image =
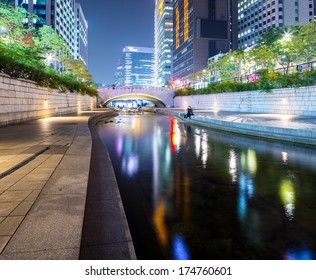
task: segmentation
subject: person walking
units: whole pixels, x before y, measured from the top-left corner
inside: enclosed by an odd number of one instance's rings
[[[189,107],[188,105],[187,112],[187,116],[190,120],[191,118],[191,116],[194,115],[193,110],[190,105]]]

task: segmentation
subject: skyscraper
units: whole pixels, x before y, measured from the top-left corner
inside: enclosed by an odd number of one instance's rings
[[[268,28],[272,28],[286,26],[293,26],[298,23],[307,23],[314,17],[314,5],[315,0],[275,0],[271,1],[263,0],[239,0],[238,5],[238,39],[239,47],[248,47],[256,43],[260,37]]]
[[[127,46],[126,46],[123,51],[122,63],[123,69],[122,68],[123,74],[123,86],[152,86],[154,79],[154,48],[153,48]]]
[[[117,86],[122,86],[124,85],[123,70],[123,66],[120,64],[116,69],[114,75],[114,85]]]
[[[77,59],[81,59],[87,66],[88,62],[88,24],[87,20],[86,20],[82,9],[80,4],[76,3],[75,5],[76,23],[76,45],[75,52],[76,50],[75,57]]]
[[[173,78],[184,78],[207,67],[208,58],[220,53],[225,53],[232,49],[236,48],[237,45],[232,35],[234,24],[234,20],[237,16],[237,5],[231,5],[235,0],[174,0],[174,11],[173,22],[174,26],[173,59]]]
[[[15,5],[22,7],[32,14],[36,14],[39,18],[38,21],[30,23],[38,27],[45,25],[49,25],[53,27],[60,36],[62,37],[69,48],[74,58],[80,57],[82,59],[87,63],[87,55],[85,54],[87,46],[87,38],[84,34],[87,34],[87,25],[84,24],[85,21],[82,9],[75,9],[75,0],[32,0],[34,1],[26,0],[15,0]],[[81,38],[86,44],[79,44],[79,48],[83,46],[83,49],[77,49],[78,45],[77,43]],[[77,16],[82,24],[78,24]],[[79,39],[77,39],[77,35],[79,35]],[[77,26],[79,29],[77,32]]]
[[[173,34],[173,0],[156,0],[155,5],[155,84],[158,86],[163,86],[171,80],[172,54]]]

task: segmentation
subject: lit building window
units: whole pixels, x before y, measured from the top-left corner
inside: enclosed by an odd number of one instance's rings
[[[179,9],[177,6],[176,11],[176,48],[179,48],[180,46],[180,16]]]
[[[184,42],[186,42],[188,40],[189,36],[189,24],[188,7],[188,0],[184,0]]]

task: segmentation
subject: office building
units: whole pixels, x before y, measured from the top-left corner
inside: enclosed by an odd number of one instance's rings
[[[15,0],[15,5],[22,7],[32,14],[36,14],[39,18],[38,21],[30,23],[38,27],[45,25],[51,25],[64,40],[69,48],[71,53],[74,58],[79,58],[83,60],[87,63],[87,33],[88,27],[82,10],[79,5],[75,6],[75,0],[32,0],[34,1],[26,0]],[[81,39],[83,44],[80,43]],[[77,38],[78,34],[80,38]],[[78,39],[79,40],[79,47],[78,44]]]
[[[125,86],[152,86],[154,82],[154,48],[153,48],[127,46],[123,50],[122,60],[123,84]]]
[[[293,26],[298,23],[307,23],[314,17],[314,0],[274,0],[270,1],[266,0],[240,0],[238,3],[238,45],[243,48],[248,47],[256,43],[262,34],[267,31],[268,28],[273,28],[287,26]]]
[[[76,23],[76,40],[75,57],[76,59],[84,61],[85,64],[88,65],[88,24],[87,20],[86,20],[82,9],[80,4],[76,3],[75,5]]]
[[[120,63],[119,67],[118,65],[115,71],[114,78],[114,85],[117,86],[123,86],[124,84],[123,71],[123,67]]]
[[[194,73],[207,67],[208,58],[221,53],[225,53],[237,47],[237,36],[233,34],[233,30],[236,26],[237,16],[237,5],[235,0],[175,0],[174,4],[173,27],[174,25],[173,58],[173,79],[184,79],[191,76]]]
[[[156,86],[164,86],[168,84],[171,80],[172,56],[173,32],[173,0],[156,0],[155,5],[155,82]]]

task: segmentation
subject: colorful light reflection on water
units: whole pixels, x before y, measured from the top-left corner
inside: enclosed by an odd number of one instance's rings
[[[158,258],[154,251],[161,252],[162,258],[177,259],[314,259],[316,251],[316,186],[316,153],[315,149],[238,136],[187,124],[170,117],[146,114],[141,116],[121,116],[112,121],[98,127],[99,133],[108,148],[116,174],[120,190],[136,249],[139,258]]]

